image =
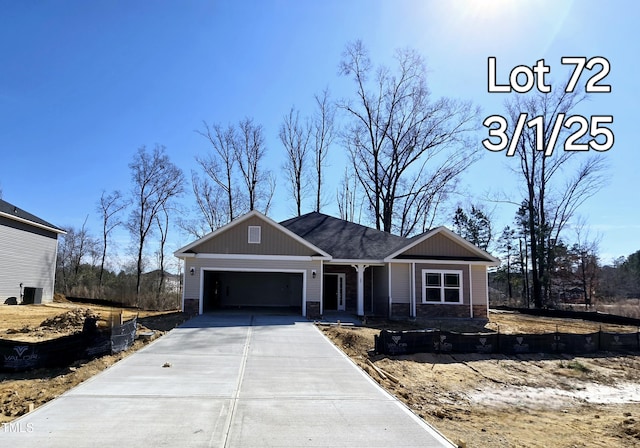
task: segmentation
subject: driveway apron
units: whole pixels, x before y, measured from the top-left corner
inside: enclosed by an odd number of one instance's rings
[[[65,394],[11,423],[0,426],[0,447],[116,447],[129,446],[176,447],[452,447],[452,444],[382,389],[325,338],[313,324],[296,316],[271,314],[221,313],[198,316]]]

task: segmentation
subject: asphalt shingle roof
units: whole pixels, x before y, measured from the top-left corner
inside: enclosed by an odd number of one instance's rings
[[[0,200],[0,212],[24,220],[43,226],[59,231],[63,231],[63,230],[44,220],[1,199]]]
[[[281,225],[319,248],[332,255],[334,259],[350,259],[379,260],[408,244],[412,240],[316,212],[312,212],[304,215],[280,222]]]

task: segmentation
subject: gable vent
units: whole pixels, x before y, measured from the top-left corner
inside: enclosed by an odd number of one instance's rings
[[[251,244],[260,244],[261,242],[261,226],[248,226],[248,243]]]

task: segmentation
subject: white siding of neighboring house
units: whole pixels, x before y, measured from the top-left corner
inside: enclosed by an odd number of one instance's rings
[[[42,302],[51,302],[53,298],[53,293],[57,252],[57,237],[50,237],[7,226],[0,223],[0,304],[4,302],[8,297],[17,297],[20,301],[20,282],[25,287],[43,288]]]

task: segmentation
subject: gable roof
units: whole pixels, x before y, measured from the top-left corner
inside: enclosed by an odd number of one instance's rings
[[[317,212],[312,212],[277,223],[259,212],[254,210],[221,227],[175,252],[175,256],[181,258],[195,256],[197,247],[235,226],[255,216],[270,224],[296,241],[315,251],[322,258],[336,262],[345,261],[353,262],[358,261],[376,262],[380,263],[403,259],[448,260],[476,262],[483,264],[498,264],[499,260],[445,227],[438,227],[422,234],[409,238],[402,237]],[[412,248],[437,235],[443,235],[465,251],[465,256],[450,254],[453,256],[405,254]]]
[[[430,259],[457,259],[467,261],[474,261],[489,262],[489,264],[499,264],[500,260],[470,242],[444,226],[441,226],[414,237],[409,240],[406,245],[389,254],[384,261],[389,261],[394,258],[398,259],[407,258],[422,258],[414,256],[403,256],[404,253],[410,249],[437,235],[444,235],[458,244],[470,252],[474,256],[470,257],[427,257]]]
[[[320,248],[315,246],[310,241],[306,240],[295,233],[282,226],[256,210],[253,210],[235,219],[229,223],[217,229],[201,238],[174,252],[175,257],[184,257],[193,256],[195,248],[230,229],[254,217],[258,218],[273,226],[277,229],[304,246],[310,249],[321,257],[326,258],[331,258],[331,256]]]
[[[42,219],[10,203],[0,199],[0,216],[19,222],[24,223],[56,233],[61,234],[66,234],[65,231]]]
[[[333,259],[356,260],[382,260],[386,255],[408,243],[407,239],[402,237],[316,212],[312,212],[307,214],[284,221],[279,224],[332,255]]]

